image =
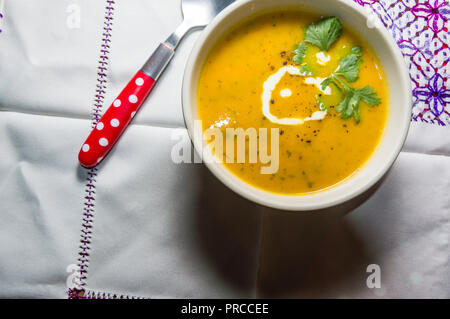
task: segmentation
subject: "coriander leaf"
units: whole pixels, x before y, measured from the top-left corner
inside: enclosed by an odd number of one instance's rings
[[[359,68],[359,64],[362,60],[362,51],[361,47],[353,47],[351,50],[352,53],[341,60],[338,67],[335,72],[333,72],[331,76],[322,81],[321,86],[323,90],[332,83],[342,91],[344,91],[345,97],[337,106],[336,111],[340,114],[342,119],[348,119],[354,116],[356,123],[360,123],[361,119],[359,108],[361,100],[371,106],[379,105],[382,101],[372,87],[368,86],[358,89],[353,88],[346,82],[354,82],[358,80]]]
[[[299,65],[303,63],[303,60],[306,54],[307,47],[305,42],[300,42],[292,52],[294,54],[293,61],[297,64]]]
[[[309,66],[305,64],[304,66],[303,64],[300,68],[300,72],[308,75],[312,75],[312,71],[310,70]]]
[[[343,101],[338,105],[337,110],[341,115],[342,120],[343,119],[348,119],[352,117],[354,115],[356,119],[359,115],[359,103],[360,99],[358,95],[356,95],[354,90],[352,89],[351,89],[346,92],[346,95]]]
[[[349,101],[347,111],[351,109],[351,113],[347,115],[350,117],[356,113],[357,112],[359,112],[359,108],[360,96],[354,92],[350,100]]]
[[[354,89],[350,87],[346,88],[346,94],[344,99],[337,107],[336,111],[341,114],[341,118],[347,119],[353,116],[358,124],[361,120],[359,109],[359,105],[361,100],[365,102],[371,106],[380,105],[381,101],[377,94],[371,86],[367,86],[360,89]]]
[[[351,118],[354,112],[354,104],[349,102],[346,107],[345,111],[341,113],[341,117],[345,119]],[[352,99],[353,98],[350,98],[350,102]]]
[[[358,62],[359,56],[355,54],[350,54],[341,60],[337,69],[333,74],[335,75],[339,75],[343,76],[346,80],[350,82],[354,82],[358,80],[359,68]]]
[[[331,77],[327,78],[321,82],[321,88],[324,92],[325,91],[327,87],[331,84],[332,84],[341,92],[342,92],[342,88],[338,85],[337,84],[334,79],[332,75]]]
[[[339,38],[342,33],[342,25],[339,20],[335,17],[329,17],[321,20],[316,23],[309,25],[306,31],[305,38],[305,42],[307,42],[317,46],[323,51],[328,51],[332,44]]]
[[[368,104],[369,106],[373,106],[381,104],[381,100],[377,94],[372,87],[368,86],[363,87],[363,88],[356,90],[355,94],[357,94],[361,100]]]
[[[356,46],[352,48],[351,51],[351,52],[359,57],[363,56],[362,55],[362,48],[360,46]]]
[[[334,82],[335,81],[331,78],[333,77],[328,77],[330,78],[327,78],[321,82],[321,89],[324,91],[330,84]]]
[[[354,111],[354,116],[357,124],[359,124],[361,120],[360,111],[359,113],[359,108],[356,108]]]
[[[343,114],[347,113],[347,110],[349,102],[353,94],[352,90],[351,92],[350,90],[345,96],[344,100],[339,103],[336,109],[337,112],[340,113],[341,113],[341,117],[345,118]]]

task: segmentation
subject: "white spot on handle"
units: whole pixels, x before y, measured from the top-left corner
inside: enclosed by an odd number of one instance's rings
[[[129,102],[134,104],[137,103],[138,99],[136,95],[130,95],[129,98]]]
[[[109,143],[107,139],[105,138],[100,138],[99,140],[99,144],[104,147],[106,147]]]
[[[120,123],[118,119],[112,119],[110,122],[111,126],[114,127],[118,127]]]
[[[138,78],[135,80],[135,84],[138,86],[142,86],[144,84],[144,80],[142,78]]]

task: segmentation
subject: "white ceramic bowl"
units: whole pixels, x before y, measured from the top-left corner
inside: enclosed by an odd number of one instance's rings
[[[391,101],[389,117],[386,126],[384,135],[377,149],[368,162],[354,176],[335,186],[323,191],[306,195],[292,196],[275,194],[258,189],[244,182],[230,172],[221,164],[216,161],[211,160],[214,156],[210,151],[204,152],[205,163],[214,175],[228,187],[244,197],[257,203],[277,209],[302,211],[321,209],[337,205],[349,200],[363,193],[380,180],[392,165],[401,150],[408,132],[411,114],[411,92],[409,75],[402,56],[394,40],[384,27],[375,23],[376,19],[369,11],[348,0],[238,0],[222,12],[201,34],[192,52],[187,64],[183,82],[183,111],[187,128],[195,147],[198,153],[202,148],[207,148],[201,135],[194,134],[194,121],[199,119],[197,108],[197,99],[196,95],[199,75],[205,59],[218,38],[229,30],[233,26],[243,21],[252,15],[262,11],[291,7],[302,8],[327,16],[338,16],[342,22],[355,30],[373,46],[382,62],[387,75]]]

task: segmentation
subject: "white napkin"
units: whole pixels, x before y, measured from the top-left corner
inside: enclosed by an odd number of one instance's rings
[[[77,164],[77,154],[83,140],[89,133],[105,7],[104,0],[44,0],[38,1],[15,0],[6,1],[0,23],[0,111],[0,177],[0,257],[0,297],[66,297],[83,247],[89,247],[85,290],[89,295],[155,297],[185,297],[196,298],[227,297],[449,297],[449,241],[450,137],[448,128],[413,122],[405,148],[385,181],[364,204],[343,218],[323,213],[290,213],[273,211],[246,201],[226,188],[201,165],[176,165],[171,161],[170,152],[180,134],[189,145],[181,112],[180,94],[182,75],[187,57],[198,33],[193,33],[184,40],[174,59],[131,126],[107,159],[100,165],[95,178],[95,208],[90,242],[84,245],[80,240],[86,196],[87,171]],[[140,0],[136,1],[115,1],[107,86],[104,107],[107,107],[156,46],[181,22],[179,0]],[[381,288],[369,289],[366,284],[367,268],[371,263],[381,267]],[[80,9],[80,28],[68,28],[67,20]]]

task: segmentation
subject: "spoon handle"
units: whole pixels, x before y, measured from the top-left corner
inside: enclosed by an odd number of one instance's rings
[[[136,74],[113,102],[93,129],[80,150],[78,158],[81,165],[88,168],[94,167],[102,161],[115,144],[139,109],[153,88],[156,82],[174,55],[174,49],[163,42],[145,64]]]

